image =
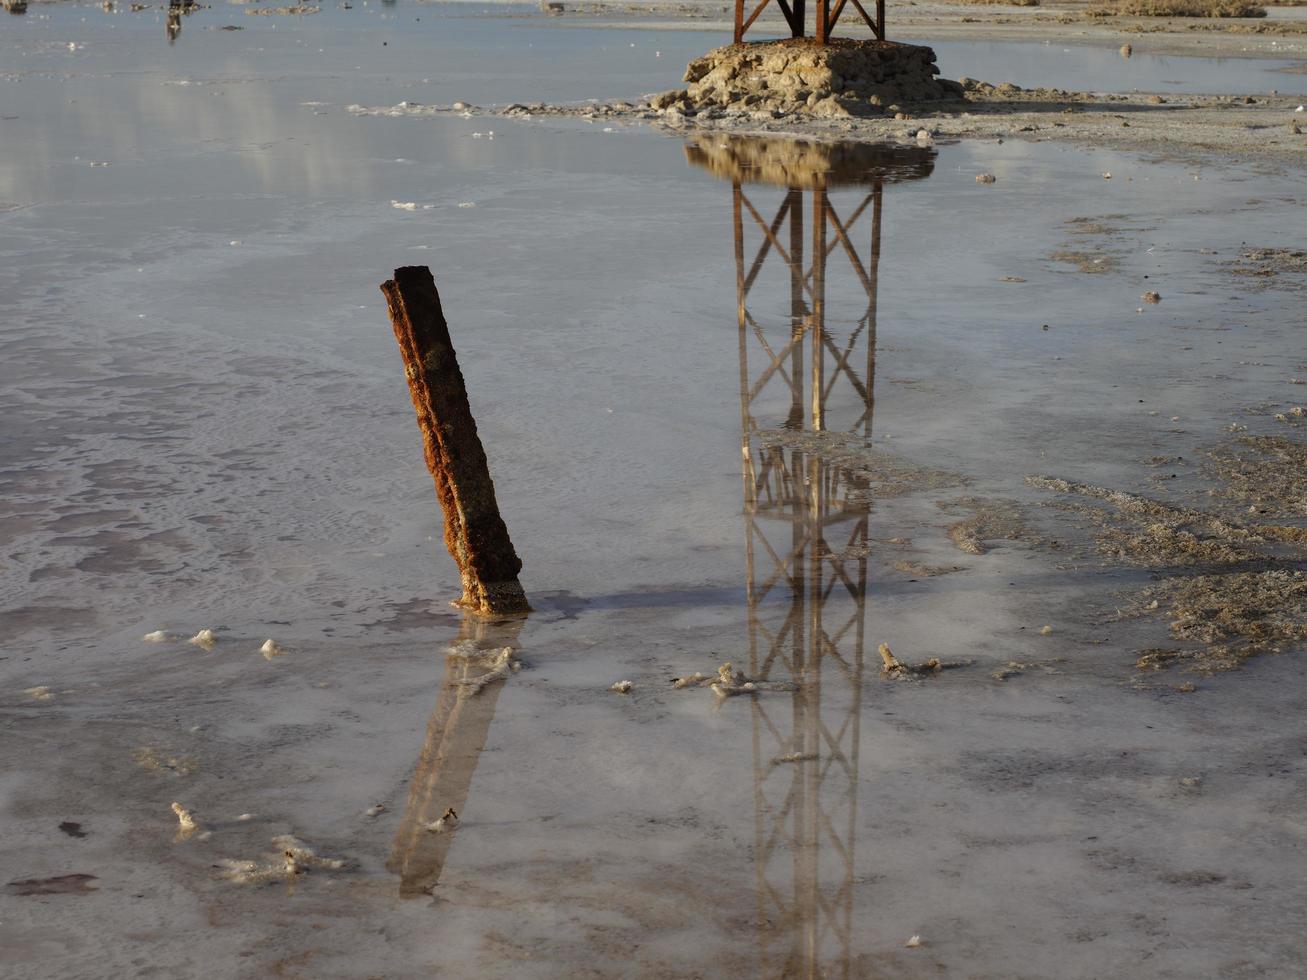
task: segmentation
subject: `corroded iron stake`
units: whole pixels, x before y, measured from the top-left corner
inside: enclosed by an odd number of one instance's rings
[[[392,279],[381,285],[404,364],[429,467],[444,514],[446,546],[460,569],[464,589],[460,604],[473,611],[492,614],[528,612],[529,606],[517,577],[522,567],[498,510],[493,484],[432,274],[426,266],[397,268]]]

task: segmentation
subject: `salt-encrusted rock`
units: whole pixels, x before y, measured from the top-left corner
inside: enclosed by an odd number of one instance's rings
[[[823,47],[805,39],[726,45],[690,63],[684,77],[688,89],[664,93],[649,100],[652,109],[664,109],[683,100],[690,108],[758,111],[768,109],[784,114],[797,113],[837,119],[853,114],[881,114],[882,106],[963,98],[964,90],[961,84],[939,78],[933,50],[929,47],[870,40],[838,39]]]

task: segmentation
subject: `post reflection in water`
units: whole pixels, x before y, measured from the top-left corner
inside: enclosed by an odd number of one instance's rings
[[[874,403],[877,283],[884,190],[888,184],[928,177],[934,168],[933,150],[856,144],[825,144],[784,139],[707,137],[686,147],[688,160],[731,182],[737,293],[750,677],[795,683],[790,699],[752,698],[757,896],[763,975],[771,977],[849,976],[852,966],[859,729],[863,673],[869,510],[866,480],[823,458],[829,447],[870,444]],[[750,297],[774,253],[788,279],[788,308],[780,320],[751,310]],[[828,289],[842,311],[851,295],[858,314],[838,324],[827,317]],[[768,187],[783,190],[774,217],[768,222],[752,198],[775,197]],[[829,192],[836,187],[848,190],[837,207]],[[756,252],[746,261],[746,241],[757,240]]]
[[[192,0],[170,0],[166,20],[165,32],[170,45],[175,42],[182,31],[182,16],[190,16],[197,8],[197,4]]]
[[[508,648],[514,649],[526,619],[484,620],[468,616],[446,657],[445,672],[413,777],[406,807],[387,869],[400,877],[400,897],[430,895],[438,882],[457,830],[449,826],[438,832],[430,829],[451,807],[457,815],[463,812],[480,753],[484,747],[503,683],[502,679],[480,686],[475,682],[493,671],[495,655]]]

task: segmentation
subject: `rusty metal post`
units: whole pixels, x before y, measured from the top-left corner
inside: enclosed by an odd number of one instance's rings
[[[744,0],[735,0],[734,11],[734,43],[739,44],[743,42],[744,28]]]
[[[829,21],[829,0],[817,0],[815,18],[815,38],[818,44],[824,44],[828,43]]]
[[[427,464],[432,474],[445,519],[445,543],[461,572],[463,591],[461,605],[478,613],[499,614],[528,612],[529,606],[517,577],[522,567],[498,510],[493,485],[432,274],[426,266],[396,268],[393,279],[381,285],[402,357],[424,445]]]

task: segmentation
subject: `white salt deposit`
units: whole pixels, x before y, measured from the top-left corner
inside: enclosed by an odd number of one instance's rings
[[[217,636],[212,629],[205,628],[198,631],[195,635],[190,638],[189,642],[206,650],[212,649],[217,640]]]

